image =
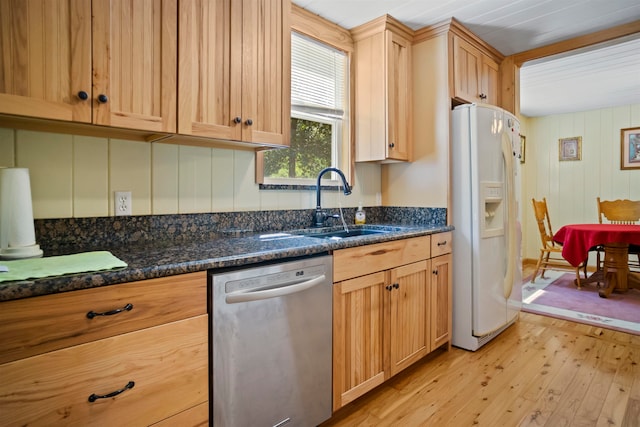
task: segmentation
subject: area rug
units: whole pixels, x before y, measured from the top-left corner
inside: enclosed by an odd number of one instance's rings
[[[595,284],[589,284],[579,289],[574,285],[575,273],[551,272],[545,273],[546,279],[537,278],[535,283],[527,282],[523,284],[522,292],[523,296],[523,311],[560,318],[640,335],[640,289],[630,289],[625,293],[613,293],[607,298],[601,298],[598,293],[598,289]]]

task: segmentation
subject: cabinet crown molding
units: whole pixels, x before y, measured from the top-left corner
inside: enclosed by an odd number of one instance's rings
[[[414,34],[414,30],[405,25],[390,15],[386,14],[380,17],[354,28],[350,30],[354,42],[364,39],[385,30],[390,30],[394,33],[410,41],[413,41]]]
[[[414,44],[442,35],[449,33],[462,37],[467,41],[490,56],[493,60],[499,63],[506,57],[493,47],[484,41],[461,23],[457,19],[453,17],[437,24],[416,30],[413,39]]]

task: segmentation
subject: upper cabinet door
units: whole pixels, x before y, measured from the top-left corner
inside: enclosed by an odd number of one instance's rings
[[[0,0],[0,113],[39,117],[51,119],[82,122],[91,122],[91,3],[84,0],[44,0],[40,1]]]
[[[193,0],[180,3],[179,19],[180,23],[178,129],[183,134],[254,143],[289,146],[290,108],[290,27],[289,22],[290,4],[289,0]]]
[[[387,139],[387,159],[399,160],[404,161],[409,160],[413,137],[412,118],[412,102],[411,97],[412,83],[411,70],[412,66],[411,57],[411,42],[405,38],[386,30],[387,50],[387,62],[388,66],[387,77]]]
[[[500,105],[499,93],[500,95],[499,86],[499,64],[492,60],[487,56],[483,56],[481,82],[481,94],[485,96],[483,102],[495,105]]]
[[[454,36],[453,40],[454,46],[454,97],[467,102],[479,102],[498,105],[499,64],[486,55],[479,49],[460,37]]]
[[[243,0],[243,16],[242,77],[243,141],[257,142],[288,146],[290,129],[290,98],[291,48],[289,15],[290,17],[290,1],[274,0]]]
[[[241,47],[242,35],[238,23],[241,18],[242,9],[235,0],[190,0],[179,2],[179,43],[178,132],[182,134],[231,140],[240,140],[242,116],[241,103],[241,81],[238,77],[241,72]]]
[[[93,120],[95,124],[162,132],[175,132],[176,128],[177,0],[93,0]]]
[[[480,80],[481,68],[481,55],[480,51],[464,40],[459,37],[454,37],[454,97],[470,102],[480,102],[481,84]]]

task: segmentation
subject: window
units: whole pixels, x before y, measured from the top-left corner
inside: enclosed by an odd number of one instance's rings
[[[348,58],[345,53],[326,44],[316,41],[292,31],[291,50],[291,144],[289,148],[269,150],[263,153],[264,184],[314,185],[318,172],[326,167],[338,167],[348,176],[349,163],[348,110]]]

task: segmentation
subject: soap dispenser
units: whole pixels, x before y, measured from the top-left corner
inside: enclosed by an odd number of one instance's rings
[[[360,203],[356,211],[355,216],[355,223],[356,225],[361,224],[365,224],[366,220],[366,215],[362,207],[362,203]]]

